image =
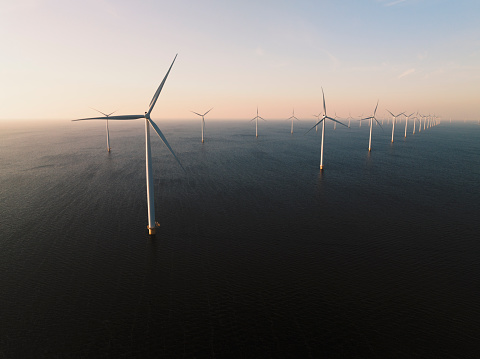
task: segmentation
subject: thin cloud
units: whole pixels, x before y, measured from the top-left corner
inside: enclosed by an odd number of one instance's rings
[[[391,2],[384,5],[385,6],[393,6],[401,3],[407,1],[405,0],[398,0]]]
[[[402,78],[411,74],[415,72],[416,71],[413,67],[412,69],[407,70],[400,75],[399,74],[398,79]]]

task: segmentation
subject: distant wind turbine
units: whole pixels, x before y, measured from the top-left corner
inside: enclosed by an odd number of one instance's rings
[[[313,116],[317,118],[317,122],[322,114],[320,113],[317,115],[313,114]],[[315,128],[316,132],[318,132],[318,129],[316,125]]]
[[[335,122],[340,124],[346,127],[349,127],[341,122],[340,122],[333,118],[327,116],[326,109],[324,93],[322,88],[323,103],[324,111],[322,119],[316,123],[313,127],[306,132],[306,134],[309,132],[319,124],[323,121],[322,128],[322,132],[321,151],[320,166],[320,170],[323,170],[323,154],[324,146],[325,126],[325,120],[328,119]]]
[[[378,106],[379,100],[377,100],[377,104],[374,111],[373,116],[361,119],[360,121],[366,120],[370,120],[370,127],[369,146],[369,151],[371,151],[371,142],[372,136],[373,120],[377,121],[376,122],[382,129],[383,131],[383,128],[379,122],[376,118],[376,113]]]
[[[177,54],[174,59],[163,80],[156,91],[149,105],[148,111],[143,115],[130,115],[112,116],[89,118],[74,120],[72,121],[93,120],[103,120],[107,119],[116,120],[133,120],[143,118],[145,118],[145,135],[146,157],[146,182],[147,194],[148,216],[148,229],[150,235],[154,235],[159,225],[155,220],[154,190],[151,151],[150,138],[150,124],[170,151],[183,170],[185,170],[172,149],[167,140],[159,128],[150,117],[152,111],[174,63],[178,54]]]
[[[258,105],[257,108],[257,113],[256,117],[255,117],[251,120],[249,121],[254,121],[255,119],[256,123],[256,137],[258,137],[258,119],[260,119],[264,121],[266,121],[266,120],[259,116],[258,113]]]
[[[395,115],[391,112],[388,109],[387,112],[388,112],[393,116],[392,123],[392,136],[391,141],[393,144],[394,140],[394,132],[396,120],[396,118],[402,115],[404,115],[404,113],[403,112],[397,115]]]
[[[293,115],[286,120],[291,120],[291,134],[293,134],[293,127],[294,119],[298,121],[300,120],[296,117],[295,118],[294,110],[293,108],[292,114]]]
[[[405,139],[407,136],[407,127],[409,119],[414,113],[412,113],[408,115],[404,115],[406,116],[405,129]]]
[[[106,121],[106,125],[107,143],[107,150],[109,153],[111,149],[109,141],[109,135],[108,118],[109,116],[116,112],[116,111],[109,113],[111,114],[106,114],[94,108],[90,108],[102,114],[107,118]]]
[[[349,113],[349,117],[347,118],[348,120],[348,128],[350,128],[351,122],[352,118],[353,119],[350,112]]]
[[[211,109],[204,113],[203,115],[192,111],[191,112],[201,117],[202,117],[202,122],[201,126],[202,132],[201,130],[202,138],[202,143],[204,143],[204,133],[205,125],[204,116],[214,108],[211,108]]]

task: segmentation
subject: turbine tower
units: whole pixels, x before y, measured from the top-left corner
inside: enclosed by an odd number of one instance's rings
[[[293,127],[294,119],[298,121],[299,121],[299,119],[295,117],[294,110],[293,108],[292,115],[292,116],[287,119],[287,121],[291,119],[291,134],[293,134]]]
[[[250,122],[255,120],[256,122],[256,136],[258,139],[258,119],[260,119],[264,121],[266,121],[266,120],[259,116],[258,113],[258,105],[257,108],[257,113],[256,117],[255,117],[251,120],[250,121]]]
[[[204,113],[203,115],[192,111],[191,112],[201,117],[202,117],[201,129],[202,139],[202,143],[204,143],[204,133],[205,125],[204,116],[214,108],[211,108],[211,109]]]
[[[150,235],[154,235],[159,225],[155,220],[154,191],[151,151],[150,138],[150,126],[151,126],[167,147],[183,170],[185,170],[180,162],[160,129],[151,118],[151,113],[161,92],[178,54],[177,54],[174,59],[163,80],[156,91],[149,105],[148,111],[143,115],[128,115],[112,116],[89,118],[74,120],[72,121],[93,120],[132,120],[144,118],[145,120],[145,138],[146,160],[146,184],[147,194],[148,216],[148,226],[147,226]]]
[[[371,150],[371,142],[372,136],[373,120],[377,121],[376,122],[382,129],[383,131],[383,128],[379,122],[375,117],[378,106],[379,100],[377,100],[377,104],[374,111],[373,116],[361,119],[360,121],[366,120],[370,120],[370,127],[369,146],[369,153]]]
[[[388,109],[387,112],[389,112],[392,116],[393,117],[392,120],[392,136],[391,141],[393,144],[394,140],[394,132],[396,120],[396,118],[402,115],[403,114],[404,116],[404,113],[403,112],[397,115],[393,115]]]
[[[323,90],[323,86],[322,88],[323,103],[324,111],[323,116],[321,120],[317,122],[314,126],[305,133],[306,134],[309,132],[319,124],[323,121],[322,128],[322,132],[321,151],[320,166],[320,170],[323,170],[323,154],[324,146],[325,126],[325,120],[328,119],[335,122],[340,124],[348,128],[348,126],[337,120],[333,118],[327,116],[326,110],[325,99]]]

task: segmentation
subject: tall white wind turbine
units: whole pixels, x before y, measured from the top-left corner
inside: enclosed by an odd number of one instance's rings
[[[402,115],[404,115],[404,113],[403,112],[397,115],[395,115],[391,112],[388,109],[387,112],[389,112],[392,116],[393,117],[392,120],[392,136],[391,141],[393,144],[394,140],[394,132],[396,120],[396,118]]]
[[[204,116],[214,108],[211,108],[211,109],[204,113],[205,114],[200,114],[193,111],[190,111],[193,113],[201,117],[202,117],[201,130],[202,139],[202,143],[204,143],[204,133],[205,125]]]
[[[287,119],[288,120],[286,121],[291,120],[291,134],[293,134],[293,127],[294,119],[298,121],[300,120],[296,117],[295,118],[294,110],[293,108],[292,115],[292,116]]]
[[[160,129],[151,118],[151,113],[161,92],[178,54],[177,54],[174,59],[164,78],[155,93],[149,105],[148,111],[141,115],[126,115],[102,117],[80,119],[72,121],[91,120],[104,120],[108,119],[115,120],[133,120],[143,118],[145,119],[145,137],[146,159],[146,182],[147,194],[148,216],[148,226],[147,226],[150,235],[154,235],[159,225],[155,220],[154,191],[151,151],[150,138],[150,126],[151,126],[167,147],[183,170],[185,170],[180,162]]]
[[[266,120],[259,116],[258,113],[258,105],[257,108],[257,113],[256,117],[255,117],[251,120],[249,121],[256,121],[256,137],[258,137],[258,119],[260,119],[264,121],[266,121]]]
[[[321,120],[319,121],[311,128],[304,134],[306,134],[309,132],[319,124],[323,122],[322,127],[322,132],[321,151],[320,166],[320,170],[323,170],[323,157],[324,143],[325,129],[325,125],[326,119],[328,119],[336,123],[338,123],[348,128],[348,126],[337,120],[333,118],[327,116],[326,109],[324,93],[323,88],[322,89],[323,102],[324,112]]]
[[[361,119],[360,122],[366,120],[370,120],[370,127],[369,146],[369,151],[371,151],[371,142],[372,136],[373,120],[377,121],[376,122],[382,129],[383,131],[383,128],[379,122],[376,118],[376,113],[378,106],[379,100],[377,100],[377,104],[374,111],[373,116]]]
[[[412,113],[408,115],[405,115],[406,119],[405,126],[405,139],[407,136],[407,127],[409,119],[414,113]]]
[[[116,112],[116,111],[109,113],[111,114],[106,114],[94,108],[91,108],[94,110],[102,114],[107,118],[106,121],[106,126],[107,144],[107,150],[109,153],[111,149],[109,139],[109,135],[108,118],[109,116]]]

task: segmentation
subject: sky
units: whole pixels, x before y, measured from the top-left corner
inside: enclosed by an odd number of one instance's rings
[[[322,87],[325,93],[328,114],[341,117],[370,115],[379,99],[379,117],[386,117],[388,112],[420,112],[460,120],[477,121],[480,114],[480,0],[298,0],[294,1],[274,0],[135,1],[131,0],[0,0],[0,120],[33,119],[71,119],[97,116],[91,107],[107,113],[117,110],[116,114],[143,114],[177,52],[178,56],[152,114],[152,119],[194,119],[193,111],[202,113],[213,107],[209,119],[252,119],[258,106],[260,115],[266,119],[287,119],[295,108],[296,117],[314,120],[312,115],[322,112]]]

